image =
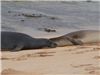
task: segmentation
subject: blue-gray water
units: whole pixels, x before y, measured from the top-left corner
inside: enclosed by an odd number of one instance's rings
[[[42,33],[47,35],[56,34],[63,34],[67,33],[71,31],[87,29],[91,29],[98,30],[100,29],[100,22],[99,24],[100,18],[100,13],[99,9],[100,5],[99,6],[100,2],[99,1],[97,2],[60,2],[62,1],[58,2],[55,1],[51,2],[41,2],[23,1],[18,2],[14,1],[8,1],[10,2],[3,1],[1,7],[1,12],[2,30],[11,31],[17,31],[29,34],[33,36],[34,35],[38,34],[42,34]],[[58,32],[54,33],[48,33],[42,30],[39,30],[39,29],[47,28],[54,29]],[[30,15],[35,14],[37,16],[41,15],[42,13],[42,17],[27,17],[22,15],[23,13],[26,14]],[[53,20],[52,18],[53,16]]]

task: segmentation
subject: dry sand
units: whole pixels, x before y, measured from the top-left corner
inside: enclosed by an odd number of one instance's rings
[[[62,75],[72,75],[76,74],[81,75],[94,74],[99,75],[100,73],[100,68],[99,61],[100,63],[100,58],[99,51],[100,53],[100,48],[99,44],[95,44],[97,45],[92,45],[76,46],[59,47],[51,49],[44,49],[32,50],[28,51],[30,50],[15,52],[2,52],[2,58],[1,56],[2,62],[2,75],[32,75],[30,74],[35,75],[57,75],[55,74]]]

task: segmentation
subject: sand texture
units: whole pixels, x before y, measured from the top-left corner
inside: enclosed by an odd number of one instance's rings
[[[98,46],[96,45],[90,45],[86,46],[76,46],[60,47],[52,49],[45,49],[25,51],[15,52],[2,52],[2,65],[3,75],[11,75],[11,73],[15,73],[15,75],[16,75],[16,73],[20,74],[21,72],[21,74],[25,72],[28,74],[27,75],[29,74],[27,73],[30,73],[29,75],[32,73],[34,75],[34,73],[41,74],[41,75],[44,74],[42,75],[49,74],[63,74],[67,75],[72,74],[95,74],[99,75],[100,73],[100,64],[99,66],[100,58],[100,54],[99,56],[100,48],[98,44]],[[4,73],[8,72],[7,73],[7,74]]]

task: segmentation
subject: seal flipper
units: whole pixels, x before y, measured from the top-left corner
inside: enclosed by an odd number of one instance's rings
[[[80,40],[69,37],[66,38],[73,43],[75,45],[82,45],[84,43]]]
[[[18,45],[10,51],[13,51],[11,52],[20,51],[23,47],[23,45]]]
[[[84,43],[82,41],[77,39],[73,39],[73,41],[70,41],[75,45],[82,45]]]

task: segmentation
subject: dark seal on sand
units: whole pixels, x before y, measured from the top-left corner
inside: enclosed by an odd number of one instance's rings
[[[17,32],[12,32],[2,31],[1,34],[1,50],[3,51],[8,50],[15,51],[19,51],[23,49],[37,49],[47,47],[52,48],[56,47],[56,44],[52,42],[52,41],[48,39],[40,38],[36,39],[38,38],[33,38],[30,36],[26,34]]]

